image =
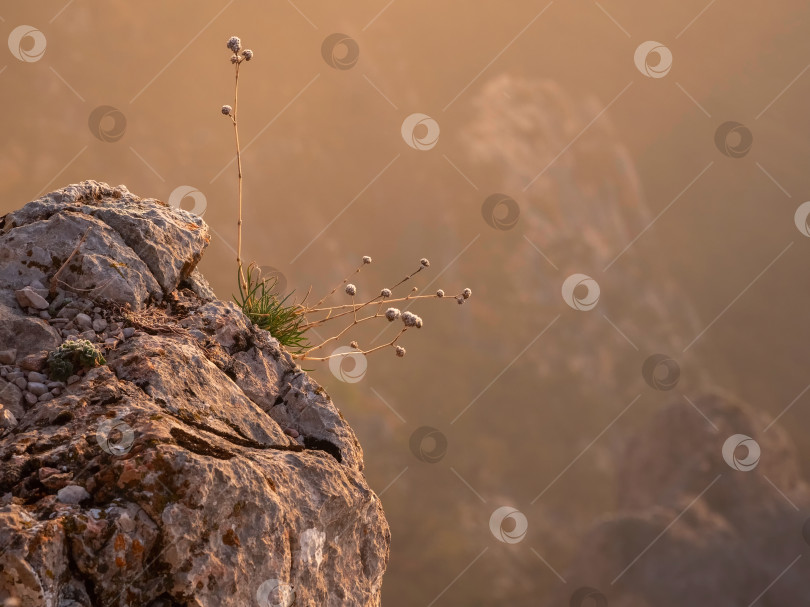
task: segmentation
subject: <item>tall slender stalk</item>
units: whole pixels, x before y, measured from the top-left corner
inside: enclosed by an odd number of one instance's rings
[[[237,232],[237,263],[239,275],[239,279],[244,288],[246,283],[243,271],[241,255],[242,245],[242,204],[243,180],[241,158],[241,151],[239,139],[238,124],[238,91],[239,69],[241,62],[236,62],[235,67],[234,106],[232,119],[234,128],[236,151],[238,178],[238,209]]]
[[[241,254],[242,248],[242,227],[243,221],[242,217],[243,197],[243,178],[241,158],[241,149],[238,128],[238,91],[240,66],[243,61],[250,61],[253,57],[253,52],[248,49],[242,50],[241,41],[238,37],[234,36],[228,40],[227,47],[233,54],[230,59],[235,68],[234,99],[233,107],[226,105],[222,107],[222,113],[231,118],[234,128],[237,166],[238,186],[237,251],[236,256],[240,286],[243,291],[247,289]]]

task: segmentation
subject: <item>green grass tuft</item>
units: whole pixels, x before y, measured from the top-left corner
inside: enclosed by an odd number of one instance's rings
[[[247,269],[244,280],[238,279],[239,297],[234,296],[234,300],[244,313],[256,326],[267,331],[292,353],[299,353],[309,348],[309,342],[305,335],[305,319],[299,306],[288,301],[294,292],[282,296],[274,291],[277,284],[277,277],[262,278],[258,269],[252,263]]]

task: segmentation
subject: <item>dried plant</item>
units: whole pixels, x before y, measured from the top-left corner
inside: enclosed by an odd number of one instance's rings
[[[266,287],[264,279],[255,276],[256,271],[253,265],[247,269],[248,283],[252,286],[237,301],[255,324],[267,329],[285,345],[292,344],[293,358],[320,361],[356,353],[365,355],[391,347],[399,358],[406,354],[406,349],[397,343],[408,329],[421,329],[424,323],[421,317],[408,310],[402,310],[390,304],[410,305],[418,300],[431,299],[454,300],[460,305],[471,297],[472,291],[467,287],[454,297],[446,296],[444,291],[440,289],[430,295],[417,295],[418,288],[413,286],[407,296],[393,297],[394,291],[431,265],[426,258],[420,260],[419,267],[391,287],[381,289],[378,295],[363,301],[357,302],[358,287],[349,281],[373,260],[365,255],[358,267],[325,296],[313,305],[308,305],[303,301],[297,304],[284,305],[290,294],[280,301],[272,291],[272,285]],[[378,346],[362,348],[356,340],[350,342],[353,351],[320,356],[320,351],[328,345],[338,342],[357,326],[376,319],[388,322],[400,321],[403,325],[393,339]],[[303,337],[307,331],[340,320],[344,320],[345,326],[330,337],[314,345],[309,345]],[[326,300],[342,288],[344,293],[351,298],[351,303],[328,306],[323,305]]]
[[[238,127],[238,89],[240,65],[254,57],[250,49],[242,50],[241,39],[233,35],[225,45],[232,53],[230,59],[235,71],[233,106],[225,105],[220,109],[223,115],[230,117],[234,127],[238,185],[237,250],[238,287],[239,295],[233,297],[248,318],[259,327],[267,330],[292,352],[293,357],[302,360],[326,360],[355,353],[367,354],[391,347],[398,357],[403,357],[407,350],[397,342],[410,329],[423,327],[423,320],[412,312],[391,306],[395,304],[411,305],[415,301],[425,299],[449,299],[441,289],[430,295],[417,295],[418,288],[413,287],[406,296],[392,298],[394,291],[431,265],[427,259],[421,259],[419,267],[391,287],[382,289],[378,295],[361,302],[357,301],[358,287],[349,281],[373,260],[369,256],[363,257],[358,268],[314,305],[306,305],[306,298],[297,304],[291,301],[292,294],[276,293],[277,279],[262,277],[259,269],[252,263],[244,270],[241,255],[242,233],[242,186],[243,179]],[[322,356],[323,347],[343,339],[355,326],[380,318],[386,322],[402,321],[402,327],[393,339],[378,346],[362,348],[357,341],[350,341],[352,351]],[[348,324],[328,338],[315,345],[311,345],[305,335],[307,331],[341,320]],[[341,288],[351,299],[351,303],[323,307],[324,302]],[[454,297],[462,305],[471,295],[471,290],[467,288]]]

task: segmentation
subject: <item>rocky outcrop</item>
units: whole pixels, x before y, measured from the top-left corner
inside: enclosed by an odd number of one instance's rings
[[[607,601],[611,607],[673,607],[687,605],[730,607],[756,604],[764,607],[810,603],[805,559],[810,541],[810,488],[802,477],[795,448],[784,430],[748,405],[714,393],[692,400],[706,420],[684,398],[663,410],[630,441],[618,468],[618,513],[603,520],[587,534],[567,578],[569,589],[588,586]],[[756,453],[738,470],[724,460],[724,443],[737,433],[753,439],[762,454],[757,462]],[[562,592],[550,605],[566,604],[569,595]],[[748,460],[746,449],[738,446],[737,459]],[[735,461],[726,451],[731,464]]]
[[[364,480],[362,451],[355,435],[322,388],[309,378],[270,334],[255,327],[234,304],[217,300],[195,267],[208,243],[208,229],[199,217],[100,183],[84,182],[47,195],[0,219],[0,548],[0,600],[14,597],[27,607],[127,606],[377,605],[391,538],[380,502]],[[64,382],[50,378],[45,356],[66,339],[87,339],[103,354],[106,364],[87,370],[79,369]]]

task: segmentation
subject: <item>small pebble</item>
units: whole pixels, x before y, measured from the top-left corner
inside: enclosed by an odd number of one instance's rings
[[[27,377],[30,382],[47,383],[48,379],[44,374],[34,371],[28,373]]]
[[[94,331],[99,332],[103,332],[107,328],[108,324],[106,320],[102,318],[98,318],[92,321],[92,326]]]
[[[136,332],[135,328],[131,327],[127,327],[123,329],[123,334],[125,338],[129,338],[133,336]]]
[[[78,335],[79,338],[93,342],[97,341],[97,336],[95,332],[91,329],[83,332]]]
[[[104,341],[105,346],[114,348],[118,343],[118,340],[115,338],[109,338]]]
[[[64,487],[57,492],[57,499],[61,502],[67,504],[78,504],[82,501],[90,498],[90,494],[82,487],[78,485],[69,485]]]
[[[299,432],[293,428],[288,428],[284,429],[285,433],[294,438],[298,438],[299,434]]]
[[[64,306],[59,312],[57,316],[61,318],[64,318],[72,321],[78,312],[78,310],[72,306],[68,306]]]
[[[51,394],[56,397],[61,395],[63,389],[59,387],[55,387],[50,390]]]
[[[24,394],[24,398],[27,404],[31,405],[35,404],[38,400],[38,397],[34,395],[29,392],[25,392]]]
[[[28,371],[40,371],[44,368],[48,354],[47,352],[42,351],[35,354],[31,354],[22,358],[19,362],[19,367]]]
[[[302,436],[300,436],[296,438],[297,442],[303,446],[305,444],[304,439]]]
[[[74,322],[84,329],[88,329],[92,327],[92,321],[91,317],[84,313],[79,313],[74,317]]]
[[[21,378],[25,378],[25,374],[21,371],[17,370],[16,371],[12,371],[8,373],[7,377],[9,381],[12,381]]]
[[[19,377],[15,379],[14,380],[14,384],[21,389],[26,389],[28,383],[26,379],[23,377]]]
[[[11,365],[15,363],[16,357],[16,349],[8,349],[0,351],[0,364],[7,365]]]
[[[0,408],[0,428],[10,429],[15,427],[18,425],[18,421],[14,415],[9,410],[4,408]]]
[[[38,402],[43,402],[51,400],[53,396],[50,392],[46,392],[38,397]]]
[[[63,304],[65,300],[65,291],[59,290],[56,296],[51,303],[51,308],[55,310]]]
[[[27,386],[27,390],[31,393],[37,396],[43,395],[48,392],[47,386],[45,384],[38,382],[29,382]]]
[[[26,308],[34,308],[36,314],[40,310],[47,309],[49,305],[46,299],[29,287],[26,287],[22,289],[15,291],[16,298],[20,306]]]
[[[71,375],[67,380],[67,385],[71,385],[79,381],[80,381],[81,377],[77,375]]]
[[[47,320],[49,320],[51,317],[50,313],[46,310],[43,310],[39,312],[40,319],[41,318]]]

